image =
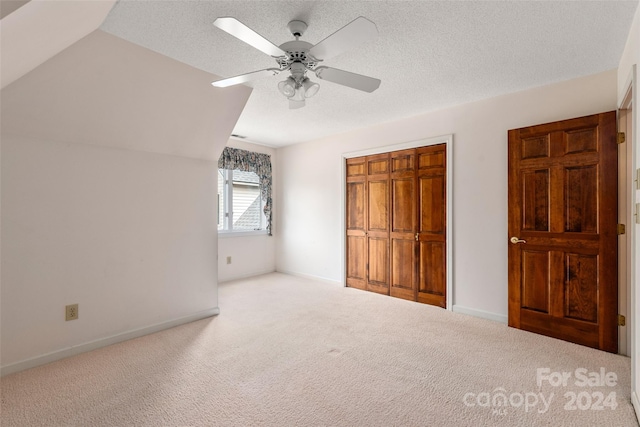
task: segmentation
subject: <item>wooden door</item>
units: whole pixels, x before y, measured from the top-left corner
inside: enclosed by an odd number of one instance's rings
[[[367,184],[366,199],[366,226],[368,270],[366,286],[367,290],[389,295],[389,284],[390,270],[389,261],[390,257],[389,244],[389,153],[366,157]]]
[[[366,157],[350,159],[346,161],[346,255],[347,261],[346,270],[346,282],[347,286],[365,290],[367,278],[367,255],[368,251],[366,233],[367,204],[366,189],[367,182],[366,177]]]
[[[515,327],[611,352],[617,352],[617,168],[616,113],[610,112],[596,115],[509,131],[509,226],[509,325]]]
[[[346,282],[348,286],[439,306],[446,307],[446,144],[349,159],[346,162]]]
[[[391,257],[391,272],[390,295],[396,297],[415,301],[417,296],[416,291],[417,276],[416,261],[416,243],[415,234],[417,230],[416,185],[416,170],[415,165],[416,149],[391,152],[391,183],[390,187],[391,193],[391,224],[390,235]]]
[[[418,224],[417,232],[418,248],[418,286],[417,301],[446,308],[446,162],[446,144],[441,144],[416,149]]]

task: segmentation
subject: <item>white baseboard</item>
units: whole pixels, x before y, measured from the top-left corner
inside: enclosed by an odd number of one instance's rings
[[[452,310],[454,312],[469,315],[494,321],[506,324],[508,323],[508,316],[485,311],[481,310],[474,309],[457,305],[453,305]]]
[[[266,270],[249,273],[245,273],[240,275],[235,275],[231,277],[223,278],[218,277],[218,283],[224,283],[236,280],[248,278],[258,276],[275,272],[275,270],[273,269],[268,269],[270,270]]]
[[[187,323],[217,315],[221,312],[217,306],[200,312],[168,321],[128,331],[122,333],[73,346],[4,366],[0,367],[0,376],[3,376],[38,366],[82,353],[90,351],[113,344],[157,332]]]
[[[277,269],[276,271],[280,273],[289,275],[308,279],[318,281],[335,285],[344,286],[344,284],[340,281],[338,281],[319,276],[306,274],[292,271]]]
[[[639,420],[640,422],[640,402],[637,395],[636,391],[632,391],[631,395],[631,399],[632,405],[634,409],[637,420]]]

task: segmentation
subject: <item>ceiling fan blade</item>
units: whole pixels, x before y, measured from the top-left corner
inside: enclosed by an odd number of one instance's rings
[[[231,17],[218,17],[213,23],[213,25],[257,49],[273,57],[286,56],[286,52],[275,45],[236,19]]]
[[[243,83],[258,79],[263,77],[272,76],[279,74],[281,70],[277,69],[265,69],[261,70],[236,76],[215,81],[211,83],[214,87],[226,87]]]
[[[381,85],[381,80],[374,78],[333,68],[322,66],[324,67],[317,67],[314,71],[318,78],[370,93],[376,90]]]
[[[376,37],[378,33],[376,25],[364,17],[359,17],[318,43],[309,50],[309,54],[318,59],[324,60],[337,55],[347,50],[354,48],[358,45],[368,40]]]
[[[305,106],[305,101],[303,100],[300,101],[298,100],[289,99],[289,109],[297,109],[301,108]]]

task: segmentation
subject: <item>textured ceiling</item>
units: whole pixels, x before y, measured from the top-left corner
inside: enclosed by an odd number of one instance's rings
[[[382,79],[381,87],[371,94],[319,80],[321,88],[316,96],[307,100],[306,107],[289,111],[287,101],[276,88],[283,76],[271,77],[249,84],[254,90],[234,130],[251,141],[276,146],[282,146],[311,140],[383,122],[392,121],[437,109],[617,68],[638,1],[508,1],[486,2],[386,1],[145,1],[119,0],[101,27],[105,31],[211,73],[226,77],[276,66],[272,58],[212,26],[216,17],[233,16],[277,45],[292,39],[285,25],[292,19],[304,20],[310,26],[301,39],[315,44],[359,16],[367,17],[377,25],[379,36],[354,50],[327,60],[325,65]],[[226,90],[208,85],[201,90]]]

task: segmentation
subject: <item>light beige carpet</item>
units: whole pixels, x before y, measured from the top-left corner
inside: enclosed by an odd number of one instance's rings
[[[275,273],[220,285],[219,316],[97,350],[2,378],[2,426],[347,426],[637,426],[630,402],[630,359],[524,332],[495,323],[424,305]],[[582,381],[581,368],[599,373],[601,368],[617,376],[616,382],[609,373],[607,385],[578,386]],[[571,374],[565,385],[552,386],[546,379],[539,388],[535,379],[538,367],[554,382],[564,372]]]

